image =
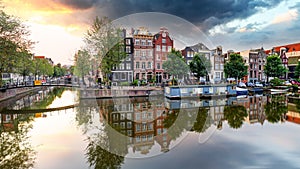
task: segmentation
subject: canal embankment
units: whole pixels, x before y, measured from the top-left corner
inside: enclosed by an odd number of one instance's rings
[[[13,88],[0,91],[0,102],[1,102],[14,98],[18,97],[22,97],[30,93],[30,92],[34,92],[39,90],[42,88],[40,87],[25,87],[21,88]]]

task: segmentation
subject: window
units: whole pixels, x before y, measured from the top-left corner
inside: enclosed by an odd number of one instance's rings
[[[139,50],[135,50],[134,56],[137,57],[141,56],[140,55],[140,51]]]
[[[132,120],[132,114],[130,113],[125,114],[128,116],[126,117],[128,120]]]
[[[146,40],[141,40],[141,44],[142,46],[146,46]]]
[[[149,124],[148,125],[148,130],[153,130],[153,124],[151,123]]]
[[[224,70],[224,64],[220,64],[220,70]]]
[[[142,56],[146,56],[146,51],[143,50],[142,52]]]
[[[164,37],[162,40],[163,45],[164,44],[166,43],[166,39]]]
[[[160,69],[160,63],[157,63],[157,69]]]
[[[172,50],[172,46],[168,46],[168,52],[171,52]]]
[[[121,80],[126,80],[126,74],[127,73],[123,72],[121,74]]]
[[[125,66],[124,63],[121,63],[119,66],[120,71],[121,70],[124,70]]]
[[[131,64],[130,63],[126,63],[126,69],[130,70],[131,68]]]
[[[132,123],[131,122],[127,122],[127,128],[132,128]]]
[[[142,62],[142,69],[145,69],[146,68],[145,63],[146,62]]]
[[[141,127],[142,127],[142,131],[147,131],[147,125],[146,124],[142,124]]]
[[[136,62],[136,69],[139,69],[140,67],[140,63],[138,62]]]
[[[151,57],[153,56],[153,51],[152,50],[148,50],[148,56]]]
[[[151,69],[152,67],[152,62],[148,62],[148,66],[147,64],[148,67],[146,68]]]
[[[152,46],[152,40],[148,40],[147,43],[148,46]]]
[[[135,45],[140,45],[140,40],[138,39],[135,40]]]
[[[130,46],[126,46],[126,53],[131,53],[131,47]]]
[[[126,45],[131,45],[131,39],[126,39]]]
[[[137,132],[141,131],[141,124],[136,124],[136,130]],[[138,138],[138,137],[137,136],[137,138]]]
[[[157,45],[156,47],[156,51],[160,51],[160,47],[161,49],[160,45]]]
[[[140,120],[140,113],[136,113],[136,119],[134,120]]]
[[[166,52],[166,46],[164,44],[162,47],[162,52]]]
[[[216,72],[216,78],[219,79],[220,79],[220,72]]]
[[[157,60],[160,60],[160,56],[161,55],[157,54],[156,55]]]
[[[219,63],[215,63],[215,70],[219,70]]]

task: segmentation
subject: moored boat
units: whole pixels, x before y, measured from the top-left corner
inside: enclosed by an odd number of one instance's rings
[[[255,94],[259,94],[263,93],[264,89],[263,91],[263,88],[259,87],[253,87],[255,88],[251,88],[247,89],[249,90],[249,93]]]
[[[248,89],[246,88],[236,87],[236,94],[239,95],[248,95]]]

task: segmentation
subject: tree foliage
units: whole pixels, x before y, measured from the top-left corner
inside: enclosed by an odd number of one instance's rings
[[[96,17],[93,22],[85,37],[85,41],[87,45],[88,49],[93,56],[98,69],[99,67],[104,77],[105,76],[111,73],[112,68],[120,64],[127,56],[125,52],[124,45],[124,38],[125,36],[120,28],[118,28],[113,24],[111,20],[106,17],[100,18]]]
[[[224,68],[225,76],[228,78],[235,78],[240,79],[248,74],[247,69],[248,69],[243,60],[242,56],[238,54],[231,54],[228,62],[225,63]]]
[[[28,35],[29,37],[29,32],[19,19],[13,16],[7,14],[2,10],[0,10],[0,61],[1,59],[0,66],[0,75],[5,72],[8,73],[16,72],[26,74],[30,71],[27,66],[27,61],[31,59],[30,49],[33,44],[34,43],[27,39]],[[0,76],[0,82],[2,82],[2,76]]]
[[[283,75],[289,71],[282,65],[282,63],[280,57],[277,55],[271,55],[267,57],[267,62],[265,66],[264,71],[267,77],[279,77]]]
[[[67,71],[66,68],[62,67],[60,63],[59,63],[53,67],[53,69],[54,73],[53,71],[53,77],[60,77],[65,75]]]
[[[272,96],[268,96],[271,101],[268,101],[265,107],[265,109],[266,119],[271,123],[276,123],[282,120],[283,120],[283,116],[288,112],[287,102],[286,100],[286,96],[278,95],[274,95]]]
[[[228,122],[228,123],[232,128],[237,129],[241,127],[243,123],[243,122],[247,116],[247,111],[245,107],[240,105],[233,105],[231,106],[225,106],[224,111],[224,117]]]
[[[82,82],[84,83],[84,76],[88,74],[91,68],[90,55],[87,50],[79,50],[75,56],[75,61],[74,74],[77,76],[82,78]]]
[[[168,54],[168,58],[166,62],[163,63],[163,67],[166,72],[174,77],[174,76],[177,77],[181,78],[188,73],[189,69],[188,65],[185,63],[181,54],[180,51],[178,51],[174,49],[172,49],[172,51]]]
[[[295,69],[294,76],[295,78],[299,78],[300,76],[300,61],[298,61],[298,63]]]
[[[48,76],[49,77],[53,75],[53,67],[49,62],[47,59],[39,58],[34,58],[33,61],[33,66],[35,78],[40,78],[38,77],[43,76],[43,78]]]
[[[191,71],[195,77],[196,77],[199,81],[200,77],[204,77],[208,75],[208,74],[211,70],[212,66],[210,60],[209,60],[203,55],[196,54],[193,58],[189,65]]]

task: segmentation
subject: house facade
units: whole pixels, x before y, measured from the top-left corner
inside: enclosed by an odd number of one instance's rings
[[[167,72],[165,72],[163,68],[163,63],[168,60],[167,59],[168,53],[171,52],[171,51],[173,47],[173,40],[169,35],[168,29],[164,27],[162,27],[158,33],[154,35],[153,40],[153,47],[154,55],[153,53],[154,60],[153,60],[155,79],[156,83],[161,83],[167,79],[169,78]]]
[[[269,54],[276,54],[280,56],[283,66],[287,68],[288,69],[288,73],[283,77],[286,78],[297,78],[299,77],[295,77],[294,74],[295,68],[300,60],[300,43],[293,43],[295,44],[291,44],[279,46],[274,47],[270,50]]]
[[[214,84],[216,83],[220,83],[224,78],[224,65],[225,59],[223,54],[222,53],[222,47],[220,46],[216,47],[216,49],[211,50],[203,44],[202,43],[198,43],[198,44],[192,46],[188,46],[186,47],[181,51],[184,58],[187,64],[188,64],[192,61],[194,56],[197,54],[205,56],[207,60],[209,60],[211,64],[211,70],[207,70],[208,72],[208,76],[206,77],[204,77],[206,81]]]
[[[133,38],[129,36],[126,36],[126,31],[124,28],[123,32],[124,44],[124,50],[126,54],[126,58],[122,60],[122,62],[118,65],[115,66],[112,70],[112,85],[117,86],[115,85],[119,85],[123,82],[126,82],[130,84],[133,80],[133,73],[134,69],[133,64],[133,55],[134,51],[133,46]]]
[[[134,52],[133,58],[134,68],[134,79],[143,80],[144,80],[148,81],[154,77],[154,73],[153,69],[154,69],[153,48],[153,36],[149,31],[148,29],[144,27],[139,27],[141,28],[136,29],[133,34]]]
[[[266,79],[264,71],[264,66],[266,62],[266,56],[265,52],[263,48],[259,48],[261,49],[254,49],[242,51],[241,50],[240,54],[245,62],[245,64],[248,68],[248,73],[247,77],[244,78],[244,81],[253,82],[253,83],[257,82],[266,81]]]

